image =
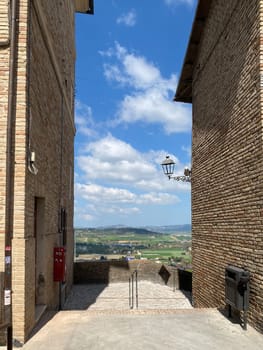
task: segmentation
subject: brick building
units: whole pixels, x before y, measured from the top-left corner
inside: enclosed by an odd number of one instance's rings
[[[176,94],[175,100],[192,103],[193,111],[192,156],[192,184],[193,276],[193,298],[195,307],[220,307],[225,305],[225,285],[224,274],[227,264],[244,267],[251,273],[251,285],[249,315],[249,323],[259,330],[263,331],[263,179],[263,165],[262,140],[263,92],[262,88],[263,70],[263,2],[259,0],[199,0],[191,34]]]
[[[65,0],[61,1],[47,0],[0,0],[0,159],[1,163],[0,184],[0,276],[5,289],[5,305],[9,304],[9,290],[12,289],[12,321],[14,338],[22,343],[26,341],[40,314],[45,308],[55,309],[61,306],[72,284],[73,272],[73,152],[75,130],[74,121],[74,66],[75,62],[74,23],[75,11],[88,13],[93,11],[93,1],[83,0]],[[53,248],[63,245],[66,249],[66,276],[64,282],[53,282]],[[1,318],[3,323],[3,310],[1,310]]]

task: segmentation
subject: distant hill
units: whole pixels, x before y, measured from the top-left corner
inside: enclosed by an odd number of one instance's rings
[[[156,232],[169,234],[174,233],[183,233],[181,232],[187,233],[191,233],[192,229],[192,226],[189,224],[185,224],[183,225],[176,225],[158,226],[146,226],[145,228]]]
[[[116,234],[123,235],[129,233],[148,235],[163,234],[172,234],[187,233],[191,234],[191,225],[187,224],[183,225],[178,225],[156,226],[134,227],[128,227],[119,225],[103,227],[89,228],[77,228],[74,230],[79,231],[86,231],[94,233],[112,234]]]
[[[84,229],[78,228],[74,230],[79,231],[86,231],[90,233],[107,234],[115,234],[119,235],[132,234],[151,235],[154,235],[162,233],[160,232],[154,231],[144,228],[127,227],[123,226],[123,227],[112,226],[111,227],[107,227],[87,228],[82,228]]]

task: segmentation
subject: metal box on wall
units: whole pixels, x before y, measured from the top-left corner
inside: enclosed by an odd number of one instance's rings
[[[232,306],[240,311],[247,311],[249,306],[249,280],[250,276],[249,272],[241,268],[229,265],[225,270],[225,295],[226,303]]]
[[[65,253],[66,251],[64,247],[55,247],[54,250],[54,281],[59,282],[64,282],[65,280],[65,266],[66,268]]]

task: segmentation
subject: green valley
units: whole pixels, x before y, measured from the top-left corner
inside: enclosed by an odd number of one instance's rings
[[[148,259],[170,264],[175,265],[187,265],[191,264],[191,226],[185,226],[161,227],[154,227],[154,231],[149,227],[145,228],[123,227],[82,228],[75,229],[75,247],[76,259],[129,259]],[[180,231],[183,229],[188,231]]]

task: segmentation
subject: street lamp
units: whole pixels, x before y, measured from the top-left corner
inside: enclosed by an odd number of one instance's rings
[[[163,170],[164,174],[168,177],[169,181],[170,179],[174,179],[176,181],[191,182],[191,170],[187,168],[184,169],[184,175],[174,175],[174,171],[175,163],[169,156],[166,156],[166,159],[161,163]]]

